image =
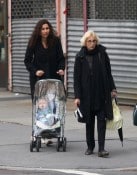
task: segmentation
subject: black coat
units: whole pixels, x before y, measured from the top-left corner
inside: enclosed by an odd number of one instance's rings
[[[57,79],[61,80],[61,78],[57,73],[57,71],[61,69],[64,70],[65,68],[65,59],[64,57],[62,48],[61,43],[59,38],[56,38],[54,41],[53,46],[50,48],[44,48],[41,42],[42,41],[38,41],[35,47],[27,47],[24,61],[26,68],[29,71],[30,75],[30,82],[31,92],[32,96],[33,96],[35,84],[37,80],[42,79]],[[46,73],[41,77],[40,78],[36,76],[36,71],[38,70],[42,70]]]
[[[31,77],[35,77],[36,71],[39,70],[43,70],[45,73],[43,78],[59,78],[56,72],[60,69],[64,70],[65,68],[65,59],[64,57],[62,48],[61,43],[59,38],[56,38],[56,39],[53,44],[52,48],[47,48],[45,49],[42,45],[41,41],[38,42],[34,48],[29,47],[29,46],[27,47],[24,62],[26,67],[29,72]]]
[[[86,58],[87,56],[87,51],[86,47],[82,47],[80,51],[76,56],[74,67],[74,88],[75,98],[79,98],[80,100],[80,107],[81,111],[85,117],[85,122],[87,122],[90,120],[91,114],[91,105],[92,94],[94,97],[94,93],[90,91],[94,90],[91,87],[90,80],[91,75],[90,77],[91,72],[90,67]],[[94,53],[92,56],[99,60],[98,62],[96,60],[96,66],[95,64],[93,68],[96,72],[96,67],[98,67],[97,71],[98,70],[97,76],[99,80],[98,82],[100,82],[101,81],[103,89],[103,90],[101,93],[99,92],[102,96],[104,103],[101,104],[104,106],[103,110],[105,111],[106,117],[106,118],[111,119],[113,119],[112,101],[111,98],[111,91],[114,89],[116,89],[111,72],[110,60],[105,50],[107,49],[105,47],[101,45],[97,45]],[[98,91],[102,88],[98,87],[97,89]],[[96,92],[96,89],[94,88],[95,89],[94,91]],[[98,64],[100,65],[98,66],[97,64]],[[92,101],[96,101],[94,100],[92,100]]]

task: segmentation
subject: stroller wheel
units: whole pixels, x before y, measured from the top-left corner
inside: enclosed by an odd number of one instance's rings
[[[57,140],[56,150],[59,152],[61,143],[60,138],[59,136]]]
[[[41,139],[39,138],[37,138],[36,143],[36,151],[39,152],[39,150],[41,147]]]
[[[66,137],[64,137],[62,145],[64,153],[65,151],[66,153],[66,149],[67,141]]]
[[[30,143],[30,152],[33,152],[34,144],[32,140]]]

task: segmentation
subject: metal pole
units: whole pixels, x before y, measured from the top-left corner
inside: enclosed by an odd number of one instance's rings
[[[66,35],[67,29],[66,30],[67,21],[66,23],[67,19],[67,11],[66,4],[67,6],[66,1],[67,0],[63,0],[62,2],[61,0],[60,8],[60,12],[61,16],[60,14],[61,18],[60,24],[61,32],[61,39],[63,50],[64,55],[66,59],[67,59],[66,55],[67,51],[67,39],[66,37],[67,33]],[[64,83],[66,89],[68,87],[66,87],[67,85],[67,81],[66,83],[67,79],[67,73],[65,68]],[[66,62],[67,65],[67,60]]]
[[[11,52],[11,0],[8,0],[7,9],[8,7],[8,35],[7,33],[8,41],[8,90],[10,90],[11,92],[12,88],[12,67]]]
[[[58,36],[62,37],[61,38],[61,40],[63,51],[63,52],[66,58],[66,51],[67,53],[66,48],[67,48],[66,43],[67,45],[66,36],[66,19],[67,13],[66,4],[66,0],[56,0],[56,23]],[[66,86],[66,71],[65,69],[64,82],[65,88]]]
[[[88,28],[87,23],[87,0],[83,0],[83,14],[84,28],[84,32],[86,32]]]
[[[60,36],[61,32],[60,24],[61,20],[60,13],[60,0],[56,0],[56,27],[58,36]]]

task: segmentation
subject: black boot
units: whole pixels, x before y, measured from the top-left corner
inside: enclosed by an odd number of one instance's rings
[[[108,157],[109,156],[109,152],[105,150],[100,151],[98,153],[98,157]]]
[[[93,154],[93,150],[88,148],[85,153],[85,155],[89,155]]]

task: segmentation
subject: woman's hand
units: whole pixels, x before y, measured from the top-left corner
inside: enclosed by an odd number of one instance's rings
[[[56,73],[60,75],[60,76],[64,75],[64,71],[61,69],[56,72]]]
[[[80,104],[80,99],[76,98],[74,101],[75,106],[78,107]]]
[[[39,77],[41,77],[44,73],[44,71],[42,70],[37,70],[36,72],[36,76]]]
[[[117,92],[115,88],[113,91],[112,89],[111,96],[112,98],[116,98],[117,96]]]

